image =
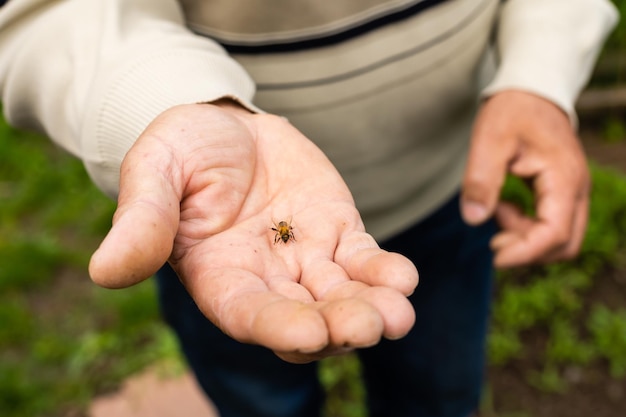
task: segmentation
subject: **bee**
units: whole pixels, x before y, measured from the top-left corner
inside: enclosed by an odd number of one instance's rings
[[[293,233],[293,228],[291,225],[291,219],[289,222],[285,221],[280,221],[277,225],[274,221],[274,226],[270,229],[276,232],[274,240],[274,245],[281,241],[285,244],[291,240],[296,241],[295,237]]]

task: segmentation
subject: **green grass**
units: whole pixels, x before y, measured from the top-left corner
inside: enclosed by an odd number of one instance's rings
[[[131,289],[120,291],[104,290],[93,285],[86,274],[88,258],[110,225],[114,203],[102,195],[91,183],[80,163],[42,137],[13,129],[0,121],[0,407],[3,417],[52,416],[83,409],[95,394],[115,388],[123,378],[157,361],[167,360],[180,361],[174,338],[160,321],[152,283],[148,281]]]

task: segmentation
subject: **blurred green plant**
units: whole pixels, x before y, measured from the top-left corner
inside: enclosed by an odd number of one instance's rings
[[[626,15],[626,0],[612,0],[612,2],[617,8],[621,18],[613,32],[610,34],[600,55],[595,71],[591,80],[591,85],[595,87],[603,87],[608,88],[624,82],[624,77],[626,74],[626,54],[623,52],[626,51],[626,25],[623,20]]]
[[[581,332],[568,317],[560,317],[552,320],[550,324],[550,337],[547,343],[546,350],[546,360],[547,364],[552,366],[575,365],[583,366],[589,364],[597,355],[596,349],[592,343],[582,341]]]
[[[623,378],[626,374],[626,309],[623,308],[616,311],[612,311],[604,305],[594,305],[592,310],[588,318],[587,325],[592,335],[593,344],[599,356],[603,358],[608,362],[611,375],[615,378]]]
[[[544,392],[557,393],[564,393],[567,389],[567,384],[561,375],[561,371],[553,365],[545,364],[543,369],[539,370],[532,369],[527,372],[527,382],[534,387]]]
[[[626,50],[626,25],[621,21],[610,35],[608,39],[605,46],[605,51],[617,51],[621,52]],[[619,13],[622,18],[626,15],[626,0],[612,0],[612,2],[617,8]]]
[[[618,143],[626,140],[626,127],[621,117],[613,116],[608,116],[604,122],[603,132],[603,136],[605,141],[611,143]]]
[[[326,392],[326,401],[323,415],[326,417],[364,417],[368,415],[365,402],[365,389],[361,377],[361,368],[360,363],[356,354],[352,353],[346,355],[328,358],[320,361],[318,373],[320,381]]]
[[[154,290],[150,281],[123,291],[104,290],[91,284],[86,274],[87,260],[108,228],[115,205],[93,186],[80,162],[65,153],[40,136],[13,129],[0,119],[0,408],[3,417],[52,416],[82,409],[97,393],[115,388],[123,378],[154,362],[163,360],[182,363],[175,339],[160,321]]]

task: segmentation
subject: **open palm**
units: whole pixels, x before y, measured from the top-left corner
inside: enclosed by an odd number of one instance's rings
[[[163,113],[145,131],[127,155],[122,165],[119,204],[113,227],[92,259],[90,272],[95,282],[106,287],[126,287],[147,278],[168,259],[202,312],[223,331],[239,341],[264,345],[291,362],[304,362],[346,350],[376,344],[381,337],[397,338],[406,334],[413,324],[414,313],[406,297],[417,285],[417,274],[413,265],[404,257],[381,250],[365,230],[348,189],[340,176],[320,150],[283,119],[275,116],[250,114],[234,104],[180,106]],[[295,240],[275,242],[276,226],[280,220],[292,225]]]

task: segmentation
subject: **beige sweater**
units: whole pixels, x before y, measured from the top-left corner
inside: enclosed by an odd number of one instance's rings
[[[83,160],[95,183],[110,196],[117,195],[120,161],[139,134],[156,115],[175,104],[211,101],[229,95],[250,108],[285,115],[331,158],[350,187],[369,231],[378,238],[387,237],[428,214],[458,190],[466,155],[470,130],[479,97],[512,88],[533,92],[555,102],[575,119],[573,103],[587,81],[604,39],[617,20],[616,11],[608,0],[450,0],[446,1],[410,0],[274,0],[268,1],[232,0],[10,0],[0,11],[0,91],[6,117],[15,126],[37,129]]]

